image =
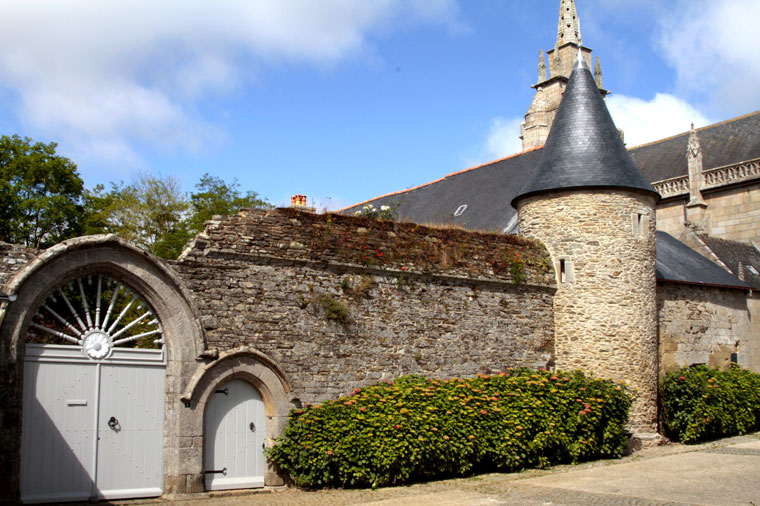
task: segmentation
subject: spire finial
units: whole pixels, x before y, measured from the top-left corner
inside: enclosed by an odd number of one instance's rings
[[[543,49],[541,49],[539,54],[538,73],[539,77],[538,80],[539,84],[547,79],[547,72],[544,53]]]
[[[596,58],[594,73],[597,86],[601,89],[603,88],[602,72],[599,57],[598,55]]]

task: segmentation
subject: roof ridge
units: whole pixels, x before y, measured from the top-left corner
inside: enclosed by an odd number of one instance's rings
[[[715,127],[721,126],[733,122],[748,118],[749,117],[760,114],[760,110],[748,113],[719,122],[710,124],[696,129],[697,132],[705,131]],[[649,146],[661,143],[686,135],[690,133],[690,131],[685,131],[671,136],[626,148],[630,151],[640,148]]]
[[[544,145],[530,148],[492,161],[486,162],[447,174],[435,180],[402,190],[381,195],[346,207],[332,212],[338,213],[384,198],[402,194],[416,190],[442,181],[450,177],[456,176],[464,173],[497,163],[526,154],[530,152],[542,149]]]

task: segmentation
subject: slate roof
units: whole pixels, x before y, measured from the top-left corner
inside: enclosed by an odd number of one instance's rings
[[[745,282],[755,289],[760,290],[760,250],[755,246],[735,241],[716,238],[706,235],[699,234],[699,237],[718,258],[735,274],[739,275],[739,265],[741,262]]]
[[[760,110],[746,115],[698,129],[697,132],[703,152],[703,170],[726,166],[754,159],[760,158]],[[686,175],[688,171],[686,154],[689,135],[688,131],[682,134],[639,146],[629,148],[629,153],[646,178],[652,182]]]
[[[655,195],[659,199],[659,195],[644,177],[627,151],[588,67],[583,59],[579,57],[572,72],[538,164],[525,185],[511,201],[514,208],[519,199],[532,195],[549,191],[577,188],[613,187],[637,190]]]
[[[516,225],[517,212],[510,204],[511,199],[524,184],[538,162],[541,153],[541,149],[525,152],[460,172],[448,175],[441,179],[418,187],[374,199],[369,202],[378,209],[382,205],[390,205],[396,212],[399,219],[424,224],[455,224],[468,229],[504,232],[510,232],[511,225]],[[342,211],[349,214],[360,209],[365,202]],[[460,216],[453,216],[461,205],[468,206]]]
[[[510,204],[526,184],[542,157],[545,148],[537,148],[446,176],[441,179],[418,187],[373,199],[342,210],[345,214],[351,214],[368,203],[378,208],[382,205],[391,205],[399,219],[424,224],[451,224],[474,230],[482,230],[517,233],[517,212]],[[760,282],[747,267],[744,271],[747,284],[664,232],[657,232],[657,278],[664,281],[733,287],[745,289],[752,286],[760,290]],[[760,110],[746,115],[702,128],[697,130],[703,153],[703,166],[705,170],[760,158]],[[629,149],[630,157],[640,170],[644,179],[653,182],[687,174],[687,147],[689,132]],[[751,264],[760,273],[760,265],[754,262],[751,250],[715,245],[724,257],[724,263],[733,269],[741,260],[744,266]],[[461,206],[467,206],[460,216],[454,215]],[[745,261],[733,257],[743,250],[741,256]],[[641,186],[641,181],[635,180],[634,187]]]
[[[516,213],[510,204],[538,163],[544,148],[537,148],[455,173],[418,187],[369,200],[342,210],[348,215],[367,203],[377,206],[390,205],[397,210],[401,219],[421,223],[451,223],[473,229],[502,230],[511,223]],[[760,110],[752,113],[696,130],[703,149],[703,165],[705,170],[712,168],[738,163],[760,157]],[[687,174],[686,152],[689,132],[629,149],[632,158],[646,179],[653,182]],[[454,213],[463,203],[468,206],[464,214],[454,218]]]
[[[665,232],[657,231],[657,243],[656,274],[658,281],[668,281],[673,282],[744,289],[750,289],[750,285],[742,281],[735,276],[690,248]]]

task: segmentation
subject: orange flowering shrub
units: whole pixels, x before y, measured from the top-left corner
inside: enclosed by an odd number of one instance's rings
[[[566,373],[518,369],[491,376],[482,375],[475,378],[442,380],[408,376],[355,391],[349,396],[292,411],[285,433],[268,452],[268,457],[290,475],[297,485],[307,487],[338,486],[384,486],[413,480],[462,475],[491,471],[507,471],[623,455],[629,437],[625,430],[631,400],[623,384],[586,376],[580,371]]]

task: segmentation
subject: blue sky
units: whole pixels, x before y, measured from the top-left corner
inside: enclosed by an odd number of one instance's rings
[[[237,177],[242,189],[256,191],[274,204],[288,204],[290,194],[306,194],[318,208],[337,208],[440,178],[446,174],[520,151],[519,125],[533,97],[539,49],[549,50],[555,42],[560,0],[129,0],[2,0],[0,14],[0,134],[15,134],[59,144],[58,152],[75,161],[87,186],[129,179],[138,171],[178,177],[189,192],[205,171],[229,181]],[[584,43],[601,58],[605,87],[612,91],[607,104],[630,146],[688,130],[691,121],[700,126],[760,109],[760,61],[750,49],[756,47],[754,20],[760,19],[758,0],[576,0]]]

